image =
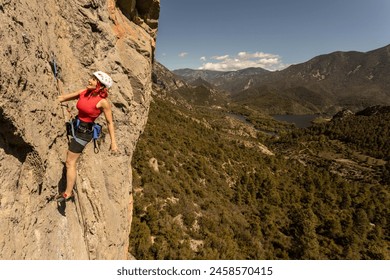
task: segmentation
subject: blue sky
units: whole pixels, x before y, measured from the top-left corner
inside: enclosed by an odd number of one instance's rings
[[[262,67],[269,70],[280,70],[292,64],[302,63],[316,56],[337,51],[370,51],[390,44],[390,0],[233,0],[161,0],[159,27],[157,36],[156,59],[170,70],[182,68],[203,69],[227,71],[251,67]]]

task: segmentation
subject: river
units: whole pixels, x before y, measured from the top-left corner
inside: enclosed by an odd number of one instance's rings
[[[272,117],[278,121],[282,121],[295,124],[296,127],[301,128],[305,128],[310,126],[312,121],[320,116],[315,114],[313,115],[272,115]]]
[[[315,114],[311,114],[313,115],[272,115],[273,118],[278,121],[281,121],[294,124],[297,128],[305,128],[311,126],[313,120],[321,116],[322,115]],[[254,125],[247,121],[246,117],[240,114],[228,113],[227,114],[227,115],[243,122],[249,125],[253,126]],[[269,132],[265,132],[265,133],[270,134]]]

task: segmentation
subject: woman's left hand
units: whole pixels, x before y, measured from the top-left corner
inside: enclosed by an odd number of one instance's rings
[[[110,149],[112,153],[113,152],[115,153],[119,152],[118,147],[116,143],[111,143]]]

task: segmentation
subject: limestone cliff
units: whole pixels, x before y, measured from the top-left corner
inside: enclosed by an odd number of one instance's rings
[[[160,4],[160,0],[1,0],[0,8],[0,197],[0,259],[126,259],[132,211],[132,189],[131,160],[138,138],[146,123],[151,97],[151,76]],[[52,70],[53,57],[58,65],[64,92],[71,92],[86,86],[88,78],[93,71],[101,70],[110,74],[115,83],[110,93],[120,154],[114,155],[109,152],[110,141],[103,116],[97,120],[104,125],[105,136],[100,141],[100,153],[95,155],[91,144],[87,147],[78,164],[78,175],[75,201],[59,205],[52,199],[65,184],[64,167],[67,145],[62,109],[56,100],[58,93]],[[75,103],[71,102],[70,107],[75,109]]]

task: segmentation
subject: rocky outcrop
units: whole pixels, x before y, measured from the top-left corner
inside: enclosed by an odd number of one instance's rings
[[[155,91],[160,93],[160,94],[168,92],[172,92],[182,87],[184,87],[188,85],[184,82],[173,73],[161,64],[159,62],[155,61],[153,65],[153,74],[152,72],[153,85],[155,89]]]
[[[356,113],[357,116],[370,116],[384,114],[389,114],[390,112],[390,106],[387,106],[377,105],[375,106],[371,106],[363,110]]]
[[[354,116],[354,114],[351,110],[347,109],[344,109],[340,111],[332,117],[333,122],[335,120],[343,120],[349,117]]]
[[[31,0],[5,0],[0,3],[0,60],[2,66],[0,70],[0,200],[0,259],[128,259],[128,243],[132,211],[131,158],[139,136],[146,124],[152,90],[151,77],[160,1],[156,0],[143,1],[139,0],[49,0],[45,1]],[[92,144],[87,147],[78,164],[78,176],[74,201],[59,205],[51,199],[65,186],[64,164],[67,148],[63,112],[56,99],[58,92],[52,71],[53,57],[58,66],[65,93],[85,87],[91,73],[99,69],[111,75],[115,83],[110,93],[120,154],[114,155],[109,152],[110,141],[107,130],[100,142],[100,154],[94,154]],[[103,116],[97,122],[106,123]]]

